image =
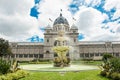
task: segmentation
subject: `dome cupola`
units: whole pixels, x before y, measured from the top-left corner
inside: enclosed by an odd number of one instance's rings
[[[71,27],[71,29],[78,29],[78,28],[74,23]]]
[[[60,24],[64,24],[69,25],[67,19],[63,17],[61,13],[60,12],[60,16],[57,18],[55,20],[53,25]]]

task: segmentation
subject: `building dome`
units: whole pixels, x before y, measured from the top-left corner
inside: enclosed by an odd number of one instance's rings
[[[74,23],[71,27],[71,29],[78,29],[78,28]]]
[[[53,25],[60,24],[64,24],[69,25],[67,19],[62,16],[62,14],[60,14],[60,16],[56,19],[55,20]]]
[[[48,24],[45,29],[52,29],[49,24]]]

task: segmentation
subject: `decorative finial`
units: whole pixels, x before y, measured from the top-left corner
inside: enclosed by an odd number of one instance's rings
[[[73,26],[74,24],[76,21],[76,20],[73,16],[72,21],[73,19]]]
[[[62,16],[62,9],[60,9],[60,16]]]
[[[60,16],[62,16],[62,13],[60,13]]]
[[[59,10],[62,12],[62,9]]]

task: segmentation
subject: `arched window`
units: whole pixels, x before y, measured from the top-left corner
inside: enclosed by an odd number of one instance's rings
[[[76,39],[74,37],[74,42],[76,42]]]
[[[48,54],[51,52],[47,51],[45,52]]]
[[[47,42],[49,42],[49,39],[47,39]]]

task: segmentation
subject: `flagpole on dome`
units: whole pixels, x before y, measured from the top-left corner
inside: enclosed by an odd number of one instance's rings
[[[47,19],[49,20],[48,24],[49,26],[52,25],[53,20],[51,18]]]
[[[76,20],[73,16],[72,19],[74,25],[76,21]]]
[[[60,9],[60,16],[62,16],[62,9]]]

